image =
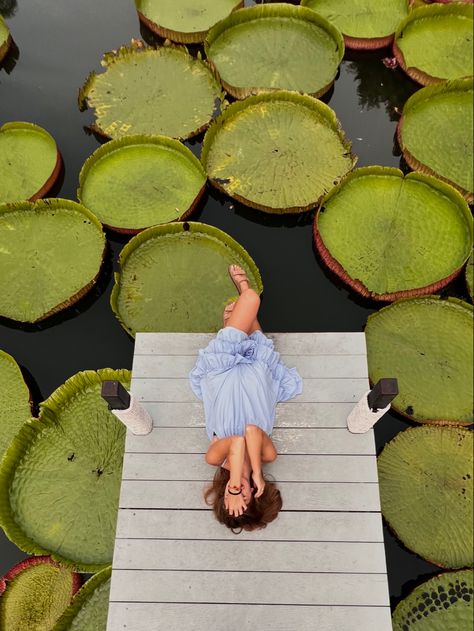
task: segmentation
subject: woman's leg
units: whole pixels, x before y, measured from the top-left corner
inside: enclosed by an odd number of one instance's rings
[[[232,309],[227,308],[227,314],[230,310],[230,314],[224,322],[224,326],[231,326],[241,330],[249,334],[256,330],[261,330],[257,317],[260,304],[260,296],[251,288],[250,288],[243,269],[238,266],[232,266],[231,275],[235,275],[238,279],[237,285],[241,293],[238,299],[233,305]]]

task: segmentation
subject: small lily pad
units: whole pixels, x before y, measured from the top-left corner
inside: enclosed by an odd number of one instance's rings
[[[427,85],[450,79],[467,77],[473,74],[473,34],[474,26],[472,5],[455,3],[457,4],[436,4],[419,8],[412,11],[398,27],[393,46],[395,55],[401,68],[412,78],[423,85]]]
[[[428,423],[470,425],[473,421],[473,309],[472,305],[455,298],[441,299],[439,295],[400,300],[369,316],[365,331],[368,355],[369,376],[372,383],[376,383],[380,378],[390,376],[398,379],[399,395],[391,402],[394,409],[417,422]]]
[[[460,273],[472,249],[473,235],[472,215],[467,204],[460,194],[450,186],[434,178],[418,173],[411,173],[406,176],[398,169],[374,166],[358,169],[352,172],[323,199],[314,223],[314,240],[323,260],[339,277],[364,296],[380,300],[395,300],[399,298],[436,292]]]
[[[389,525],[393,529],[404,545],[425,559],[442,567],[455,569],[473,565],[473,523],[472,519],[473,503],[473,433],[467,429],[448,427],[439,428],[427,426],[409,429],[400,433],[387,444],[378,458],[378,470],[382,512]]]
[[[5,352],[0,350],[0,461],[14,436],[20,428],[31,416],[30,399],[30,394],[27,386],[25,383],[20,369],[14,358]]]
[[[350,151],[350,142],[346,139],[333,110],[316,98],[287,91],[276,91],[263,93],[232,104],[211,126],[204,138],[201,159],[212,184],[232,197],[252,207],[272,213],[298,212],[312,209],[321,197],[352,168],[356,160]]]
[[[81,584],[81,579],[79,575],[53,561],[50,557],[45,556],[29,557],[11,569],[0,582],[0,628],[6,631],[51,631],[51,628],[69,605],[73,596]]]
[[[78,191],[78,199],[97,216],[104,225],[120,232],[134,233],[149,226],[183,219],[189,216],[205,190],[206,174],[201,164],[188,148],[178,141],[162,136],[132,136],[111,141],[99,147],[85,163],[80,174],[80,187]]]
[[[119,380],[125,387],[129,388],[130,372],[125,370],[102,369],[77,373],[56,390],[40,407],[40,417],[24,424],[14,439],[0,467],[0,524],[11,541],[26,553],[49,554],[56,560],[83,572],[96,572],[111,563],[114,543],[126,427],[108,410],[107,404],[100,394],[103,380]]]
[[[461,192],[468,202],[474,201],[473,182],[473,165],[472,146],[474,109],[473,90],[473,78],[455,80],[423,88],[414,93],[405,104],[397,129],[399,143],[405,159],[411,168],[437,177],[451,184]]]
[[[215,24],[226,17],[229,13],[245,4],[240,0],[134,0],[140,20],[155,33],[161,37],[180,43],[198,43],[204,40],[209,29]]]
[[[419,585],[405,598],[397,606],[393,615],[393,631],[443,631],[472,631],[473,595],[474,580],[472,570],[462,570],[453,572],[446,572],[430,579]]]
[[[205,129],[213,118],[219,114],[223,105],[223,95],[220,84],[207,63],[198,58],[193,58],[184,47],[170,45],[157,48],[146,47],[140,42],[106,54],[101,63],[105,70],[102,74],[91,73],[80,92],[79,103],[82,110],[87,105],[95,110],[96,124],[92,127],[99,133],[112,138],[141,134],[163,135],[181,139],[190,138]]]
[[[1,14],[0,16],[0,63],[6,55],[8,51],[12,41],[11,37],[10,32]]]
[[[0,204],[25,200],[34,201],[46,195],[56,181],[61,169],[62,160],[55,141],[47,131],[35,124],[24,122],[9,122],[0,127]]]
[[[79,204],[63,199],[47,199],[33,203],[27,202],[0,205],[0,308],[0,315],[21,322],[37,322],[69,306],[85,295],[94,284],[101,267],[105,246],[105,237],[100,223],[91,212]]]
[[[237,263],[246,270],[251,286],[260,294],[263,288],[259,272],[253,260],[242,246],[224,232],[212,226],[197,222],[176,222],[150,228],[133,237],[120,253],[121,272],[115,275],[115,283],[111,297],[111,306],[122,325],[133,337],[137,331],[158,331],[215,332],[222,327],[222,311],[229,298],[235,295],[235,287],[228,274],[228,264]]]
[[[86,582],[75,596],[71,604],[58,621],[51,631],[106,631],[109,603],[109,598],[111,579],[111,568],[107,567],[95,575]]]
[[[409,0],[344,0],[302,0],[301,4],[312,9],[334,24],[343,34],[346,47],[356,49],[371,49],[382,48],[389,45],[393,41],[394,33],[400,21],[408,15],[409,9]]]
[[[235,12],[214,26],[206,37],[205,46],[207,58],[216,68],[226,91],[240,99],[266,90],[279,89],[288,89],[319,96],[323,94],[332,86],[338,68],[344,54],[344,44],[341,34],[332,24],[310,9],[281,3],[251,7]]]

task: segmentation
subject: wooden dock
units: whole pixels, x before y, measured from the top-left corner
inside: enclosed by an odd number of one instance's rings
[[[203,458],[208,445],[201,402],[192,394],[187,377],[199,350],[214,336],[210,334],[146,333],[137,335],[132,374],[132,390],[154,417],[154,429],[148,436],[127,435],[111,586],[108,631],[392,631],[373,432],[356,436],[347,431],[346,418],[353,406],[369,388],[364,333],[269,333],[287,366],[296,366],[304,380],[303,394],[288,402],[278,404],[273,438],[280,456],[267,469],[277,480],[283,497],[283,512],[265,530],[235,535],[217,522],[203,500],[202,490],[215,471]]]

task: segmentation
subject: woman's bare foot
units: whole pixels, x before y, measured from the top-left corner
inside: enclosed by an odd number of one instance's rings
[[[245,289],[249,288],[249,282],[245,270],[240,266],[235,264],[231,264],[228,268],[228,272],[237,289],[240,295]]]
[[[223,314],[223,320],[224,326],[225,328],[227,322],[231,316],[232,313],[236,303],[236,301],[234,301],[225,306]]]

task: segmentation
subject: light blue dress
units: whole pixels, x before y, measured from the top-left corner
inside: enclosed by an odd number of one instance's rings
[[[233,435],[244,435],[246,425],[251,424],[257,425],[269,435],[272,431],[275,418],[276,402],[289,400],[302,392],[303,382],[296,368],[287,368],[280,360],[280,354],[274,350],[274,342],[258,330],[249,335],[235,327],[227,326],[219,331],[214,339],[203,349],[199,350],[198,357],[195,365],[189,374],[191,388],[198,398],[203,400],[207,434],[211,440],[214,433],[220,438]]]

